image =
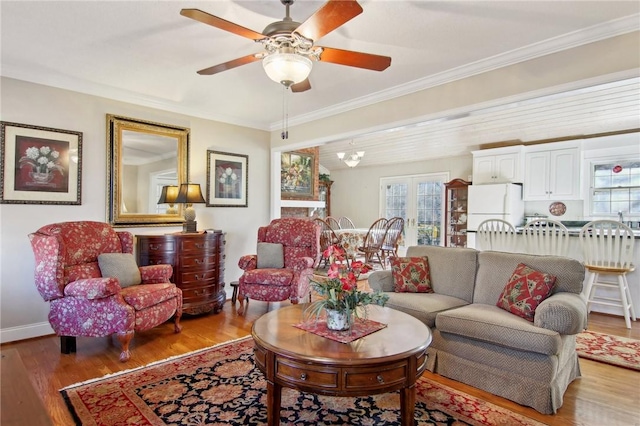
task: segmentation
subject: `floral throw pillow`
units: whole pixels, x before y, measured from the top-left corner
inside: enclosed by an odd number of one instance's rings
[[[535,310],[540,303],[550,295],[555,284],[556,278],[554,275],[538,271],[522,263],[520,263],[513,273],[498,300],[497,306],[514,314],[533,322],[534,318]]]
[[[431,293],[433,293],[433,289],[431,285],[430,271],[429,267],[428,258],[426,257],[391,257],[390,260],[395,292]]]

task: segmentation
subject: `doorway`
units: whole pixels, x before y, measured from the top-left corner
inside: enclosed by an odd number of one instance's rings
[[[445,182],[449,181],[449,173],[432,173],[434,174],[381,178],[380,189],[381,211],[384,217],[389,218],[397,216],[402,217],[405,221],[403,237],[403,247],[415,245],[443,245],[442,231],[444,227]]]

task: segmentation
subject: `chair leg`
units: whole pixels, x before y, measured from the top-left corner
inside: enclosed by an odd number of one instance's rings
[[[180,333],[182,330],[182,324],[181,326],[180,321],[182,314],[182,309],[178,310],[176,310],[176,312],[174,316],[174,332],[176,333]]]
[[[627,299],[629,302],[630,311],[631,315],[631,319],[634,321],[638,320],[637,319],[634,306],[633,304],[633,300],[630,293],[628,282],[626,275],[626,274],[622,275],[622,276],[624,283],[625,289],[626,291]]]
[[[625,281],[623,275],[618,275],[618,283],[620,294],[621,303],[623,310],[625,320],[626,328],[629,329],[631,328],[630,315],[631,306],[628,304],[630,303],[627,299],[627,291],[625,287]]]
[[[61,353],[65,354],[74,353],[76,352],[76,337],[74,336],[60,336],[61,349]]]
[[[134,335],[134,331],[128,331],[126,332],[118,332],[117,337],[120,342],[122,349],[119,359],[121,362],[125,362],[129,360],[130,356],[129,345]]]
[[[591,311],[591,305],[592,305],[591,301],[593,297],[593,293],[595,292],[594,284],[597,278],[598,274],[594,272],[590,272],[590,274],[585,291],[585,295],[587,299],[587,307],[589,314]]]
[[[238,295],[237,299],[239,303],[239,306],[237,310],[238,315],[243,315],[248,307],[249,302],[249,298],[243,295],[239,294]],[[246,297],[246,307],[244,305],[244,301]]]

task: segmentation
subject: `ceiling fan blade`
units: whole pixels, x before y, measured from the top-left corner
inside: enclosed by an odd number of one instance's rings
[[[251,54],[246,56],[229,61],[224,63],[197,71],[198,74],[203,75],[210,75],[238,67],[247,64],[260,60],[262,59],[255,54]]]
[[[308,78],[298,83],[291,85],[291,90],[293,93],[297,93],[306,91],[310,89],[311,89],[311,87],[309,79]]]
[[[232,33],[244,37],[254,40],[259,40],[266,37],[262,34],[257,32],[205,12],[198,9],[182,9],[180,12],[181,15]]]
[[[356,16],[363,12],[362,7],[358,4],[356,0],[330,0],[319,9],[294,31],[309,39],[315,41],[344,24]]]
[[[320,61],[373,70],[378,71],[382,71],[390,66],[391,62],[391,58],[386,56],[377,55],[359,52],[345,50],[332,48],[322,47],[323,51],[320,57]]]

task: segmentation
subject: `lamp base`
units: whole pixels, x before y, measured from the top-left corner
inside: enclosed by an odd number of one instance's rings
[[[183,225],[183,233],[196,233],[197,231],[197,221],[186,221]]]

